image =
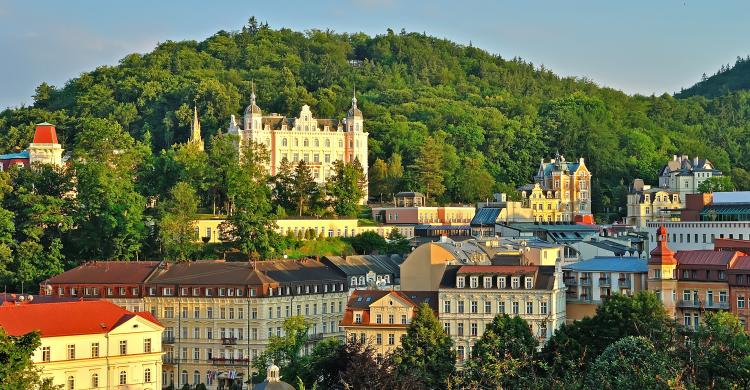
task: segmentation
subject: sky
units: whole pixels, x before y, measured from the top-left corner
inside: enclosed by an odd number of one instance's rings
[[[118,1],[82,0],[57,1],[0,0],[0,108],[31,104],[35,87],[44,81],[59,86],[82,73],[102,65],[113,65],[129,53],[151,51],[159,41],[192,39],[200,41],[220,30],[240,30],[251,15],[275,28],[287,27],[295,30],[328,29],[338,32],[364,32],[372,35],[385,33],[387,29],[421,32],[481,48],[505,58],[519,57],[565,76],[585,77],[601,85],[643,95],[673,93],[698,81],[703,73],[712,74],[724,64],[734,63],[736,57],[750,55],[749,1],[648,0],[613,1],[541,0],[448,1],[440,0],[258,1],[140,0]]]

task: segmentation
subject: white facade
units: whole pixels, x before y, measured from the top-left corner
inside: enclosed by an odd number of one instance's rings
[[[362,166],[366,179],[368,171],[368,134],[364,130],[364,122],[362,113],[357,107],[356,96],[352,100],[352,108],[347,112],[347,116],[341,120],[315,118],[308,105],[304,105],[297,118],[289,118],[276,114],[263,116],[262,111],[255,103],[255,93],[253,92],[250,105],[246,108],[241,127],[232,115],[228,132],[239,136],[241,141],[252,141],[265,146],[269,150],[270,160],[269,165],[270,175],[276,175],[284,159],[295,165],[300,161],[305,161],[309,167],[316,182],[322,184],[334,173],[333,163],[339,160],[349,163],[357,159]]]
[[[710,250],[714,249],[714,238],[723,238],[745,240],[750,240],[750,221],[698,221],[696,222],[651,222],[647,223],[649,251],[656,246],[656,231],[662,224],[667,228],[668,232],[667,242],[672,250],[676,251],[695,250],[706,249]]]
[[[714,176],[721,176],[722,172],[716,169],[710,161],[705,159],[701,160],[696,155],[692,160],[686,155],[679,156],[675,155],[660,171],[659,176],[659,187],[668,189],[679,194],[681,203],[685,204],[685,195],[698,193],[698,187],[704,181]]]

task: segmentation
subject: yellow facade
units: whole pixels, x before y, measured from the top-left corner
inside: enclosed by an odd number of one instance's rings
[[[528,201],[529,203],[529,207],[532,211],[532,217],[535,222],[549,222],[564,221],[564,214],[562,211],[562,201],[559,191],[543,190],[539,184],[535,184]]]
[[[93,389],[115,389],[158,390],[162,388],[161,374],[162,366],[161,338],[162,328],[139,316],[135,316],[107,333],[52,337],[42,337],[40,346],[34,353],[32,359],[35,365],[41,369],[43,377],[52,378],[53,384],[62,386],[64,390]],[[120,350],[123,341],[126,346],[126,353],[121,355]]]
[[[534,213],[535,221],[543,222],[562,221],[575,221],[577,217],[591,215],[591,173],[587,168],[583,158],[579,158],[577,162],[566,161],[564,157],[559,155],[547,162],[542,161],[535,179],[537,183],[531,190],[531,194],[524,192],[522,196],[530,198],[534,191],[541,195],[527,201]]]
[[[645,229],[648,222],[661,221],[679,221],[679,217],[674,215],[676,211],[682,208],[679,195],[662,189],[651,189],[646,186],[643,190],[630,193],[627,196],[627,224],[628,224],[640,229]]]

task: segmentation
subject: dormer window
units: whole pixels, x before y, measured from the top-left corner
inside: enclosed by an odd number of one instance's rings
[[[251,297],[255,297],[256,296],[256,292],[255,288],[251,288],[250,291],[250,295]]]
[[[514,289],[519,289],[520,287],[520,278],[516,276],[513,276],[511,280],[511,288]]]
[[[464,288],[465,286],[465,279],[463,276],[459,276],[456,280],[456,287],[459,288]]]
[[[477,288],[478,288],[478,278],[477,276],[474,276],[470,277],[470,288],[474,289]]]
[[[236,296],[240,297],[243,296],[243,289],[238,288],[237,290],[236,288]]]
[[[484,277],[483,280],[483,287],[486,289],[488,289],[492,287],[492,277]]]
[[[362,314],[360,313],[356,313],[355,315],[354,322],[358,324],[361,324],[362,322]]]
[[[213,292],[213,289],[211,288],[206,288],[205,291],[205,296],[208,297],[212,296]]]
[[[269,296],[274,296],[273,289],[274,288],[269,288]]]
[[[162,294],[165,296],[171,296],[175,293],[174,292],[173,288],[163,288]]]
[[[156,294],[156,288],[152,287],[150,287],[149,290],[149,295],[151,296],[155,296]]]
[[[497,278],[497,284],[498,288],[504,289],[507,287],[506,284],[506,277],[502,276],[498,277]]]
[[[219,296],[221,297],[225,296],[225,288],[220,288],[219,291]]]
[[[528,289],[532,289],[533,287],[533,278],[531,277],[525,277],[525,288]]]
[[[185,296],[189,295],[188,294],[188,288],[181,288],[180,291],[180,295]],[[121,294],[122,296],[122,293]]]
[[[234,295],[234,289],[230,288],[227,290],[227,294],[229,297],[233,297]]]
[[[192,295],[195,296],[199,296],[200,294],[200,289],[198,288],[193,288],[192,291]]]

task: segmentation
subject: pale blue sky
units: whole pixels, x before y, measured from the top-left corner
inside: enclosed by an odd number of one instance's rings
[[[587,77],[598,83],[633,93],[651,94],[672,93],[697,81],[702,73],[713,73],[723,64],[733,62],[736,56],[750,54],[750,1],[649,0],[609,1],[538,0],[448,1],[351,0],[347,1],[197,1],[130,0],[125,1],[76,0],[60,1],[0,0],[0,108],[30,103],[35,86],[44,81],[57,85],[99,65],[114,64],[128,53],[150,51],[158,41],[188,39],[201,40],[219,30],[239,30],[251,14],[275,28],[288,27],[297,30],[315,28],[346,32],[384,33],[386,29],[415,31],[474,45],[507,58],[518,56],[537,64],[542,64],[559,74]]]

